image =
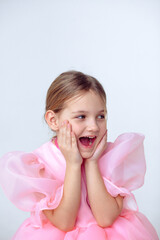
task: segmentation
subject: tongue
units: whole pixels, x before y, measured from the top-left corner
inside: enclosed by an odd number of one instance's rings
[[[89,146],[90,145],[90,141],[88,137],[84,137],[80,138],[81,143],[86,146]]]

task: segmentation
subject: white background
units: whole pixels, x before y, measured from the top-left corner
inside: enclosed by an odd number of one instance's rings
[[[109,141],[113,141],[118,135],[124,132],[139,132],[145,134],[145,150],[147,165],[147,171],[144,186],[135,192],[140,211],[146,215],[155,227],[160,236],[160,162],[160,71],[160,1],[156,0],[65,0],[36,0],[19,1],[15,0],[0,0],[0,108],[1,112],[0,119],[0,156],[9,151],[18,150],[31,151],[50,139],[51,134],[43,118],[46,92],[51,83],[61,72],[74,69],[94,76],[102,83],[107,93],[109,117],[108,119]],[[18,227],[29,214],[19,211],[6,197],[0,188],[0,240],[9,240]]]

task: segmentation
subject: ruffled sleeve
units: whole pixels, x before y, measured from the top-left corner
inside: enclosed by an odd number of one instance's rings
[[[105,152],[99,162],[100,169],[107,189],[110,194],[115,197],[118,195],[124,196],[124,208],[129,209],[138,210],[138,208],[134,196],[131,192],[136,189],[142,186],[144,182],[144,178],[146,170],[146,166],[144,153],[144,149],[143,145],[144,137],[142,134],[132,133],[126,133],[119,136],[114,143],[108,143],[108,146]]]
[[[56,208],[59,204],[62,197],[63,191],[63,182],[56,179],[50,171],[46,167],[44,163],[40,161],[36,155],[32,153],[17,152],[13,152],[7,154],[0,159],[0,183],[5,192],[7,196],[16,206],[22,210],[31,212],[36,220],[37,225],[41,225],[45,217],[41,210],[48,209],[52,209]]]

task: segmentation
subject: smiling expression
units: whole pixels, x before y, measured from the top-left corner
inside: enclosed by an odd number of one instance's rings
[[[75,134],[77,141],[78,147],[82,158],[87,158],[91,157],[94,153],[100,141],[104,135],[106,131],[106,107],[104,102],[101,97],[92,91],[87,91],[89,92],[84,92],[76,97],[72,98],[65,104],[64,109],[60,111],[57,115],[59,126],[61,126],[62,121],[68,120],[69,122],[72,126],[72,130]],[[56,131],[57,135],[58,137],[58,131]]]

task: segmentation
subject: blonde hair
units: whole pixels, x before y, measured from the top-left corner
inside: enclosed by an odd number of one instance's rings
[[[87,92],[87,91],[91,90],[100,96],[101,98],[104,102],[106,105],[106,95],[104,90],[102,86],[99,81],[95,78],[91,76],[85,74],[81,72],[75,71],[66,71],[68,72],[64,72],[61,74],[53,81],[48,90],[46,98],[46,111],[51,110],[55,112],[56,113],[60,112],[64,107],[65,102],[83,92]]]

